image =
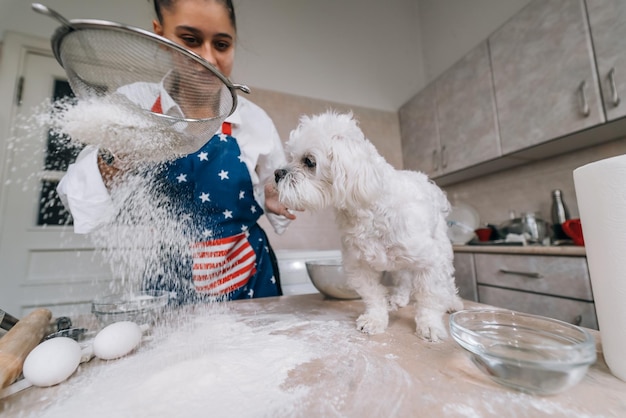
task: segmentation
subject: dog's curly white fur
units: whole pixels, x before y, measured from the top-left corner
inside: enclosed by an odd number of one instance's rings
[[[448,336],[443,318],[445,312],[461,309],[463,305],[454,283],[453,250],[447,235],[446,217],[450,207],[444,192],[420,172],[395,170],[366,138],[351,114],[328,112],[314,117],[302,117],[299,126],[292,132],[286,146],[289,159],[288,165],[275,171],[276,185],[281,203],[292,209],[315,210],[330,206],[334,207],[342,238],[342,253],[344,268],[350,283],[362,298],[367,310],[357,319],[357,328],[366,333],[374,334],[383,332],[388,324],[388,311],[408,304],[412,297],[416,303],[416,330],[418,335],[426,340],[437,341]],[[381,282],[384,271],[390,273],[396,285],[391,292]]]

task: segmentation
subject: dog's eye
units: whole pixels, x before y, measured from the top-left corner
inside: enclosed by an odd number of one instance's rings
[[[316,161],[309,157],[305,157],[303,161],[304,165],[309,168],[315,168],[316,166]]]

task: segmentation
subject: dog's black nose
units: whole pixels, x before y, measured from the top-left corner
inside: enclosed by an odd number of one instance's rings
[[[286,169],[276,169],[274,173],[275,175],[275,182],[277,183],[283,178],[288,174],[286,173],[288,173]]]

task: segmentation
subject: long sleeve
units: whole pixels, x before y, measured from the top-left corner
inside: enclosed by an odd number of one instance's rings
[[[98,148],[88,145],[79,155],[75,163],[70,165],[67,172],[57,186],[57,191],[62,202],[70,211],[73,217],[75,233],[84,234],[94,231],[110,220],[113,215],[113,204],[102,178],[97,165]]]

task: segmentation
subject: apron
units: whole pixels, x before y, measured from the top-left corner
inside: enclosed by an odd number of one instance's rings
[[[224,123],[221,133],[215,135],[198,151],[167,164],[164,168],[164,177],[170,199],[176,203],[177,216],[185,217],[189,222],[192,240],[191,247],[192,260],[188,263],[175,262],[180,265],[191,264],[191,277],[196,294],[229,299],[241,299],[257,297],[278,296],[280,292],[270,256],[271,247],[265,233],[256,222],[264,212],[254,198],[252,181],[247,167],[241,158],[241,151],[228,123]],[[156,101],[154,110],[159,110],[160,100]]]

